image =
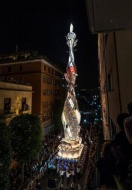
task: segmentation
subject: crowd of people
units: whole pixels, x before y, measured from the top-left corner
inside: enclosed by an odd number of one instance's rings
[[[93,124],[93,126],[90,130],[90,137],[88,138],[89,140],[89,155],[87,167],[85,177],[84,183],[85,185],[85,189],[89,189],[89,190],[93,189],[91,187],[91,183],[93,183],[94,173],[94,168],[95,170],[94,163],[94,159],[97,151],[99,139],[99,134],[100,136],[99,132],[95,126]]]
[[[10,190],[16,189],[21,188],[19,189],[32,190],[37,190],[41,189],[41,184],[40,182],[42,178],[46,175],[54,177],[58,174],[60,176],[61,182],[60,188],[63,189],[64,182],[66,179],[66,184],[71,186],[71,190],[72,188],[74,190],[75,182],[80,178],[83,173],[85,160],[86,159],[87,151],[87,146],[84,146],[82,154],[79,160],[74,160],[59,158],[56,155],[58,150],[58,146],[62,137],[62,133],[58,135],[52,134],[45,136],[43,143],[42,150],[39,155],[37,159],[31,162],[26,163],[24,166],[24,183],[22,183],[22,166],[18,164],[17,165],[17,166],[10,169]],[[80,190],[81,188],[80,184],[78,184],[78,189]]]
[[[10,171],[9,175],[10,179],[10,190],[14,190],[18,188],[21,183],[22,177],[22,170],[20,166],[19,165],[15,166],[17,165],[13,166],[12,170],[11,168]]]
[[[100,189],[117,189],[118,186],[125,190],[132,190],[132,102],[127,105],[128,113],[122,113],[118,114],[117,119],[117,123],[119,128],[119,132],[117,133],[111,142],[104,143],[102,149],[101,156],[97,161],[94,166],[97,167],[99,171],[100,175]]]
[[[132,102],[127,106],[129,113],[122,113],[118,114],[117,119],[117,123],[120,130],[115,136],[113,140],[109,142],[103,144],[100,157],[95,162],[95,156],[99,141],[99,133],[97,129],[93,126],[90,133],[90,139],[87,137],[89,136],[81,138],[86,140],[83,142],[86,146],[88,142],[89,144],[89,158],[87,166],[87,169],[85,177],[86,189],[88,188],[92,180],[95,167],[98,168],[100,175],[100,189],[117,189],[118,184],[127,190],[132,190]],[[26,163],[24,167],[25,185],[22,189],[27,189],[36,190],[41,188],[40,179],[46,175],[52,174],[52,176],[59,175],[61,179],[61,183],[60,188],[63,190],[64,180],[68,186],[70,183],[70,188],[73,190],[75,189],[75,184],[80,178],[83,173],[85,160],[86,160],[87,150],[84,145],[83,152],[79,161],[75,160],[69,160],[57,159],[56,155],[61,138],[58,138],[59,135],[51,134],[44,138],[42,150],[39,155],[37,160],[29,163]],[[10,190],[16,189],[20,186],[22,177],[22,169],[19,164],[17,167],[10,170]],[[80,184],[78,184],[78,190],[82,189],[81,188]]]
[[[59,169],[57,168],[57,170],[57,171],[61,178],[61,183],[64,184],[64,181],[65,179],[68,186],[71,180],[72,182],[72,187],[73,187],[76,180],[77,179],[79,180],[81,176],[82,172],[82,168],[80,164],[77,162],[68,162],[58,161],[58,165],[56,166],[60,168]]]
[[[102,148],[101,157],[94,163],[94,158],[99,141],[98,137],[98,133],[93,127],[92,134],[91,143],[89,147],[89,162],[88,162],[86,175],[85,177],[86,189],[88,188],[92,180],[95,167],[97,167],[100,173],[100,189],[116,189],[117,185],[116,182],[124,186],[126,189],[131,190],[132,188],[132,163],[131,159],[132,153],[131,140],[131,136],[129,136],[129,141],[125,131],[129,131],[129,127],[132,123],[132,117],[125,113],[118,114],[117,120],[118,126],[119,124],[120,131],[110,143],[104,143]],[[63,190],[64,178],[68,186],[70,182],[71,189],[74,190],[75,184],[80,178],[83,171],[85,160],[86,152],[84,148],[84,153],[80,159],[80,162],[71,162],[63,160],[57,160],[55,156],[58,145],[60,140],[54,135],[50,137],[46,137],[44,141],[43,148],[39,156],[39,160],[40,161],[36,160],[30,163],[25,164],[24,174],[25,178],[26,186],[22,189],[40,189],[40,179],[45,176],[43,175],[50,174],[53,176],[57,173],[60,177],[62,181],[60,188]],[[11,190],[15,189],[19,186],[21,182],[22,168],[18,165],[15,169],[11,169],[10,174],[11,187],[10,188]],[[82,189],[79,183],[78,185],[78,189]],[[124,123],[127,128],[126,130],[124,127]]]
[[[84,170],[84,166],[86,158],[87,152],[87,146],[84,146],[81,156],[79,160],[75,159],[64,159],[56,156],[51,159],[48,160],[48,166],[49,164],[48,170],[48,174],[51,174],[51,172],[53,177],[56,172],[59,175],[61,180],[60,189],[63,189],[64,186],[71,187],[72,190],[74,190],[75,186],[75,182],[78,182],[78,190],[82,189],[81,188],[81,185],[79,183],[79,179],[80,179],[82,175]]]
[[[20,188],[31,189],[39,189],[40,183],[40,178],[47,174],[46,173],[49,168],[49,160],[53,160],[52,159],[56,153],[57,149],[58,151],[58,146],[60,142],[60,138],[57,137],[62,135],[63,134],[55,135],[54,133],[49,135],[48,135],[44,138],[43,145],[42,149],[39,155],[38,154],[38,159],[35,160],[31,162],[26,163],[24,166],[24,183],[22,183],[22,166],[19,164],[18,164],[10,170],[10,175],[9,173],[10,179],[10,190],[13,190],[18,188],[21,184],[25,184]]]
[[[97,188],[93,185],[95,179],[93,178],[95,177],[94,173],[96,168],[97,168],[99,172],[100,184],[98,188],[96,189],[101,190],[115,190],[119,189],[128,190],[132,190],[132,102],[130,103],[129,103],[127,107],[128,111],[127,113],[122,113],[118,114],[117,119],[117,124],[119,129],[117,133],[115,135],[113,139],[108,142],[103,142],[101,150],[100,156],[96,161],[97,155],[97,149],[98,151],[101,144],[101,141],[99,132],[96,128],[96,127],[91,128],[90,137],[91,138],[89,142],[91,142],[89,145],[89,158],[87,167],[87,171],[85,177],[85,189],[93,189]]]

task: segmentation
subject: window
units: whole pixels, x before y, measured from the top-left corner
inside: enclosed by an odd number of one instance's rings
[[[8,67],[8,72],[11,72],[11,66]]]
[[[4,114],[9,114],[10,113],[11,105],[11,98],[4,98]]]
[[[45,76],[43,76],[43,83],[47,83],[47,77]]]
[[[16,60],[17,58],[17,56],[15,56],[14,55],[13,60]]]
[[[21,73],[22,71],[22,65],[20,65],[19,70]]]
[[[47,94],[49,97],[50,93],[50,89],[47,90]]]
[[[48,66],[48,73],[50,73],[50,68]]]
[[[47,83],[50,84],[50,78],[48,77],[47,79]]]
[[[44,71],[46,71],[46,65],[44,65]]]
[[[47,113],[47,121],[49,118],[49,113]]]
[[[47,114],[44,114],[43,117],[43,121],[46,121],[47,119]]]
[[[26,103],[26,98],[22,98],[22,111],[28,110],[28,105]]]
[[[46,102],[43,102],[42,105],[42,109],[45,109],[46,107]]]
[[[108,92],[114,91],[113,90],[113,82],[112,73],[109,73],[107,77],[108,88]]]
[[[59,94],[59,92],[56,88],[55,92],[55,96],[58,96]]]
[[[52,76],[54,74],[54,70],[52,68]]]
[[[52,82],[52,79],[47,76],[43,76],[43,83],[52,84],[53,80]]]
[[[54,81],[55,80],[51,79],[51,84],[54,85]]]
[[[54,93],[54,90],[51,90],[51,94],[53,97]]]
[[[51,101],[48,101],[48,108],[51,108]]]
[[[107,42],[108,36],[106,33],[104,38],[105,44],[105,46],[107,46]]]
[[[47,89],[43,89],[43,95],[47,95]]]

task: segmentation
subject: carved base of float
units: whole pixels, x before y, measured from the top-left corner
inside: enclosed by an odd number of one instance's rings
[[[58,156],[65,159],[78,159],[81,155],[84,145],[79,142],[79,140],[70,140],[62,139],[61,143],[58,147],[59,149]]]

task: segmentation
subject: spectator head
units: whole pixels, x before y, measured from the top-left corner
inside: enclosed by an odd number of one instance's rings
[[[117,123],[119,127],[120,130],[124,130],[124,123],[125,119],[129,117],[129,114],[127,113],[120,113],[119,115],[118,113],[117,119]]]
[[[129,114],[132,115],[132,102],[131,102],[127,104],[127,109]]]
[[[126,136],[130,144],[132,144],[132,116],[130,117],[129,117],[126,119],[125,120],[124,125]]]

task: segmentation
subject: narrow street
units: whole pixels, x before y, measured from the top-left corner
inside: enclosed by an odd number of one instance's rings
[[[48,172],[41,180],[41,188],[42,186],[41,190],[46,190],[48,185],[48,179],[52,177],[55,177],[53,178],[57,179],[56,184],[57,189],[59,190],[60,188],[61,183],[61,179],[59,175],[57,174],[56,174],[53,176],[52,174],[48,174]],[[87,154],[84,166],[84,171],[82,175],[81,174],[80,179],[76,179],[78,178],[76,176],[75,183],[75,190],[79,189],[77,188],[78,184],[80,184],[82,189],[84,188],[85,176],[86,171],[88,163],[88,152],[87,150]],[[70,179],[69,185],[67,185],[66,179],[66,175],[64,179],[63,189],[65,190],[69,190],[71,188],[71,184],[73,180],[72,181],[72,176]]]
[[[61,184],[61,180],[60,176],[56,174],[57,175],[53,176],[51,173],[50,175],[46,174],[45,177],[44,176],[41,180],[41,188],[42,186],[41,190],[45,190],[46,189],[48,184],[48,180],[50,177],[55,177],[53,178],[57,179],[56,185],[57,187],[57,189],[59,189]],[[77,185],[80,184],[83,189],[84,176],[86,175],[83,174],[78,181],[78,179],[76,179],[75,184],[75,190],[77,190]],[[71,177],[70,182],[68,186],[66,180],[66,175],[64,179],[63,189],[65,190],[69,190],[72,182],[72,178]]]

